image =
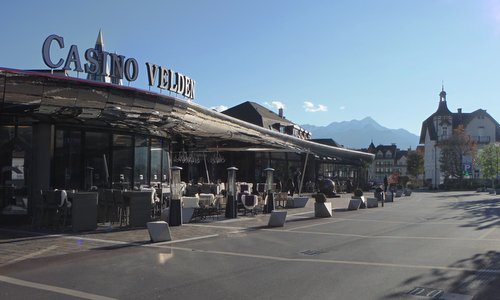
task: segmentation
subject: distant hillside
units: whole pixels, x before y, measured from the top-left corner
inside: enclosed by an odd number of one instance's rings
[[[344,145],[345,147],[354,149],[367,148],[372,140],[375,146],[381,144],[387,145],[394,143],[401,149],[406,149],[410,147],[415,149],[419,141],[419,137],[404,129],[390,129],[382,126],[370,117],[367,117],[361,120],[355,120],[339,122],[334,122],[326,126],[302,125],[301,126],[312,133],[312,138],[331,138],[340,144]]]

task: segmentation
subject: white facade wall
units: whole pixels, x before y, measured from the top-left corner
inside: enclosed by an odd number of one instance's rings
[[[427,130],[425,139],[424,150],[424,173],[425,173],[424,177],[426,182],[430,181],[433,187],[437,187],[441,182],[440,177],[441,179],[441,172],[439,168],[439,159],[441,152],[439,148],[440,147],[436,147],[436,141],[431,141],[429,133]]]
[[[483,115],[479,115],[469,122],[465,128],[465,132],[479,142],[477,147],[478,151],[485,146],[496,142],[496,124],[488,117]],[[437,187],[439,184],[443,183],[444,179],[441,174],[439,160],[441,153],[439,146],[436,146],[436,141],[431,141],[429,131],[426,132],[424,159],[425,181],[431,181],[433,187]],[[463,162],[472,165],[472,168],[478,168],[478,166],[474,166],[470,156],[465,156]],[[437,125],[439,137],[443,134],[442,128]],[[448,127],[448,131],[453,130]],[[447,134],[452,134],[452,131]]]

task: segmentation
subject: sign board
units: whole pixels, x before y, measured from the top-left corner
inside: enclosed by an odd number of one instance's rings
[[[138,77],[140,70],[137,60],[133,58],[127,58],[121,54],[111,53],[93,48],[86,49],[83,56],[83,61],[78,48],[75,44],[70,46],[66,57],[57,57],[55,58],[51,56],[51,47],[54,45],[61,49],[65,48],[64,37],[53,34],[47,37],[44,42],[42,48],[42,55],[44,62],[49,68],[54,69],[62,67],[63,70],[71,70],[77,72],[84,72],[90,75],[108,76],[112,78],[125,79],[130,82],[135,81]],[[190,99],[195,99],[195,81],[187,76],[172,70],[166,67],[146,62],[149,86],[153,86],[176,93]]]

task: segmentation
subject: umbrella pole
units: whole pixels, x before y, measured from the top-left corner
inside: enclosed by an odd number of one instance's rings
[[[303,182],[304,178],[307,165],[309,153],[309,150],[306,154],[306,157],[303,170],[301,179],[299,187],[299,197],[301,196],[301,192],[303,184]]]

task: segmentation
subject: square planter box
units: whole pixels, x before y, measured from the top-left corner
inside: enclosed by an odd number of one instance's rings
[[[271,213],[271,215],[268,222],[268,227],[283,227],[285,223],[286,219],[287,212],[286,210],[282,210],[278,211],[274,210]]]
[[[323,203],[314,203],[314,205],[315,217],[320,218],[332,217],[332,206],[331,202],[327,202]]]
[[[287,208],[304,208],[307,203],[309,199],[308,197],[299,197],[293,198],[289,197],[287,200],[286,205]]]
[[[349,202],[348,206],[348,210],[357,210],[359,209],[362,202],[362,200],[360,199],[351,199]]]

